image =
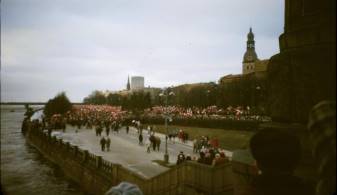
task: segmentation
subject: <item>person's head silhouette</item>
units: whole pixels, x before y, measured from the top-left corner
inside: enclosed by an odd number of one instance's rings
[[[126,182],[122,182],[117,186],[115,186],[109,189],[110,190],[106,192],[105,195],[143,195],[142,191],[137,187],[139,186]]]
[[[265,129],[258,132],[251,138],[250,142],[250,146],[251,152],[253,156],[257,163],[258,168],[260,169],[262,173],[281,174],[292,174],[294,170],[298,164],[301,154],[301,147],[300,142],[298,138],[282,130],[274,129]]]

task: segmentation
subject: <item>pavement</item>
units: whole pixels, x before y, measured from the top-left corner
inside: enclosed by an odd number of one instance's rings
[[[165,152],[165,135],[156,132],[155,135],[161,138],[160,151],[152,151],[147,154],[145,145],[139,145],[137,130],[131,126],[128,135],[124,126],[117,133],[110,131],[109,137],[111,141],[110,151],[101,151],[100,141],[101,137],[96,135],[94,129],[89,129],[83,128],[76,131],[78,127],[74,127],[67,125],[66,132],[64,133],[60,131],[54,131],[53,135],[61,138],[66,142],[70,142],[70,144],[75,145],[84,150],[88,150],[89,152],[99,156],[108,161],[121,164],[124,167],[134,171],[147,178],[150,178],[159,174],[169,169],[152,161],[155,160],[163,160]],[[183,151],[186,156],[188,154],[197,158],[198,154],[193,153],[193,145],[192,141],[188,141],[185,143],[181,143],[176,137],[176,141],[168,140],[167,146],[168,144],[169,164],[175,164],[180,151]],[[148,130],[143,130],[143,142],[144,144],[149,137]],[[232,156],[232,152],[226,150],[226,155],[230,157]],[[107,137],[104,129],[101,136]]]

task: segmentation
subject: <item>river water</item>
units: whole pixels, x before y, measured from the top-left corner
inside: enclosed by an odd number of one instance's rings
[[[85,194],[80,188],[80,187],[65,178],[59,168],[46,159],[34,148],[27,143],[24,137],[21,133],[21,123],[24,117],[25,110],[24,106],[14,105],[1,105],[1,183],[1,188],[2,194],[11,195],[76,195]],[[34,110],[40,106],[35,106]]]

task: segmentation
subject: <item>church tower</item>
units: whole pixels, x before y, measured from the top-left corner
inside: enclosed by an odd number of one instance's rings
[[[128,78],[126,89],[129,91],[130,90],[130,86],[129,75]]]
[[[242,74],[247,74],[253,72],[254,72],[255,68],[255,62],[258,60],[257,55],[255,51],[255,46],[254,35],[252,32],[252,28],[250,28],[250,30],[247,36],[247,46],[246,51],[244,55],[243,61]]]

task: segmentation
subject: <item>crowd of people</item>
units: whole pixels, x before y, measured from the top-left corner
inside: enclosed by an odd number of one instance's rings
[[[253,112],[249,106],[246,107],[240,106],[235,107],[229,106],[225,109],[215,106],[211,106],[204,108],[195,107],[187,108],[176,106],[166,106],[168,107],[160,106],[153,106],[155,107],[145,109],[145,116],[156,117],[167,113],[177,118],[191,119],[200,118],[207,119],[205,118],[215,119],[219,119],[242,120],[250,120],[271,121],[270,117],[257,114]]]
[[[109,151],[111,141],[109,137],[111,131],[117,135],[122,125],[125,125],[127,134],[129,131],[129,125],[133,126],[137,129],[137,133],[140,146],[143,146],[145,141],[146,152],[150,152],[151,148],[154,151],[159,151],[161,139],[155,135],[153,125],[146,128],[137,120],[133,120],[129,123],[125,123],[125,119],[128,118],[128,112],[122,111],[121,107],[86,105],[74,106],[72,110],[66,113],[65,117],[61,117],[61,115],[56,115],[52,116],[48,123],[60,124],[61,129],[65,130],[65,122],[73,126],[77,127],[76,131],[80,130],[83,127],[90,129],[93,128],[97,137],[101,137],[99,141],[100,147],[102,151]],[[194,156],[192,157],[188,154],[179,154],[177,164],[178,164],[186,160],[194,160],[201,163],[209,165],[218,165],[229,160],[226,156],[224,150],[219,148],[219,141],[215,138],[211,139],[207,136],[201,136],[193,141],[193,152],[199,155],[198,157]],[[189,138],[189,134],[181,130],[175,130],[177,131],[172,131],[168,134],[167,138],[175,142],[176,137],[182,143],[186,143]],[[216,109],[213,107],[208,109],[207,113],[216,113]],[[156,114],[160,115],[161,111],[157,108],[153,109]],[[147,130],[148,135],[143,135],[143,130]],[[175,113],[177,112],[174,108],[171,113]]]
[[[219,147],[219,142],[217,138],[213,138],[211,139],[207,136],[202,136],[193,140],[193,153],[199,155],[198,157],[194,156],[191,157],[188,153],[185,157],[185,155],[182,151],[178,154],[177,159],[177,165],[189,160],[208,165],[216,166],[221,165],[227,162],[229,162],[230,158],[226,156],[225,151]]]
[[[253,192],[248,194],[314,194],[314,190],[307,184],[293,174],[300,160],[301,148],[300,140],[297,137],[282,130],[268,129],[257,131],[250,140],[250,149],[253,156],[261,173],[254,180],[248,191]],[[336,108],[335,102],[322,102],[314,107],[310,115],[308,128],[313,140],[313,153],[318,165],[319,174],[318,183],[316,187],[316,195],[326,195],[336,193],[336,177],[335,173],[336,167]],[[25,119],[22,128],[25,129],[31,127],[38,129],[46,127],[50,128],[49,124],[53,124],[53,120],[67,122],[78,127],[85,126],[90,127],[94,126],[98,129],[106,128],[107,137],[101,137],[100,142],[102,151],[109,151],[110,147],[109,130],[111,127],[119,129],[120,125],[123,121],[127,113],[119,107],[101,106],[91,106],[75,106],[72,111],[68,112],[65,117],[55,116],[44,125],[45,121],[40,122],[37,120],[30,122]],[[199,154],[199,157],[186,155],[181,151],[177,157],[177,165],[190,160],[209,165],[217,166],[228,162],[229,158],[225,155],[225,151],[219,148],[219,141],[215,138],[211,139],[207,136],[201,136],[193,141],[193,152]],[[170,107],[167,109],[174,114],[181,115],[181,113],[190,114],[196,111],[198,115],[201,111],[191,109],[184,112],[185,109]],[[164,108],[157,107],[154,109],[146,111],[158,115],[168,111]],[[201,114],[208,113],[217,113],[213,107],[213,111],[209,111],[202,110]],[[101,136],[101,130],[97,132],[97,136]],[[142,128],[140,127],[140,135]]]
[[[152,126],[149,126],[147,130],[148,134],[147,136],[143,134],[144,127],[139,120],[130,120],[130,115],[126,111],[122,111],[121,107],[104,106],[88,105],[82,106],[76,106],[70,111],[66,113],[65,120],[69,124],[77,127],[77,132],[83,126],[89,129],[95,129],[96,136],[101,137],[99,142],[102,151],[109,151],[111,141],[109,137],[111,130],[114,134],[118,134],[123,125],[124,126],[127,134],[129,133],[130,125],[136,128],[140,147],[144,145],[144,140],[146,143],[146,151],[149,152],[152,147],[154,151],[159,151],[160,145],[160,138],[153,133],[155,133]]]
[[[105,127],[113,125],[113,122],[115,122],[114,126],[116,123],[120,123],[127,114],[127,112],[123,111],[121,107],[116,107],[104,105],[82,105],[80,106],[74,106],[71,111],[68,111],[66,115],[66,119],[69,124],[74,126],[78,126],[78,128],[81,128],[81,126],[86,126],[90,128],[94,126],[103,126]]]

